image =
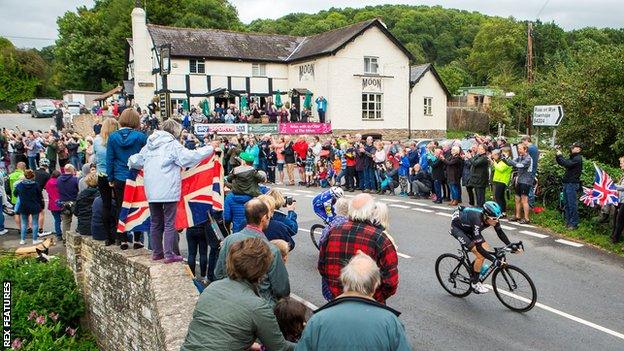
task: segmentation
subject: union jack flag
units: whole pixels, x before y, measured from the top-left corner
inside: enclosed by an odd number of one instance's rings
[[[586,193],[579,199],[587,204],[591,200],[592,203],[602,206],[619,203],[618,194],[617,190],[610,176],[605,171],[601,169],[594,163],[595,171],[595,178],[593,188],[590,195]]]
[[[201,162],[196,166],[182,172],[181,197],[177,205],[176,220],[176,229],[181,230],[205,222],[209,210],[223,210],[223,170],[219,161],[218,157],[214,156]],[[144,188],[143,171],[140,171],[126,181],[123,203],[120,210],[117,232],[140,231],[149,231],[150,225],[150,218],[149,207]]]
[[[581,200],[585,205],[590,207],[594,207],[595,203],[593,196],[593,188],[583,187],[583,194],[580,198],[580,202]]]

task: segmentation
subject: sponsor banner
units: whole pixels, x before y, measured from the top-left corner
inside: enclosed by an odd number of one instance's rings
[[[212,133],[216,132],[218,134],[229,134],[233,135],[241,133],[242,134],[248,134],[248,124],[194,124],[194,131],[196,135],[203,136],[208,133]]]
[[[325,134],[331,133],[332,129],[330,123],[280,123],[279,126],[279,134]]]
[[[248,133],[261,134],[277,134],[279,129],[278,128],[278,124],[248,124]]]

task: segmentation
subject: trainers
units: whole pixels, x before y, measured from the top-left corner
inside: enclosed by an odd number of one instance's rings
[[[32,243],[33,245],[37,245],[39,244],[44,242],[41,240],[33,240]]]
[[[26,241],[24,240],[20,240],[20,245],[25,245],[26,243]]]
[[[120,245],[120,249],[123,250],[127,250],[128,248],[128,243],[126,242],[122,242]]]
[[[144,247],[144,245],[143,244],[139,242],[135,242],[133,245],[133,249],[140,249]]]
[[[8,230],[6,229],[4,229],[0,231],[0,236],[4,235],[8,233]]]
[[[484,294],[490,291],[480,282],[476,282],[478,283],[471,283],[471,286],[474,292],[478,294]]]
[[[38,237],[43,237],[53,234],[52,232],[46,231],[40,231],[38,235]]]

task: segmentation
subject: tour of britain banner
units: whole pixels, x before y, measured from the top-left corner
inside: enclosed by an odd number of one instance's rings
[[[279,126],[279,134],[325,134],[331,133],[332,129],[330,123],[280,123]]]
[[[212,133],[217,132],[217,134],[228,134],[235,135],[240,133],[243,134],[248,134],[248,124],[194,124],[194,134],[199,136],[203,136],[208,133]]]

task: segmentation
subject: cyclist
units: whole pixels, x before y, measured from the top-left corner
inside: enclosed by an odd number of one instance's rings
[[[342,188],[335,186],[330,188],[330,189],[319,194],[313,198],[312,203],[313,209],[316,214],[323,220],[325,224],[329,224],[333,220],[336,215],[334,208],[336,201],[344,195]]]
[[[471,288],[477,293],[487,293],[488,290],[479,280],[480,271],[485,258],[493,262],[495,266],[501,264],[494,252],[490,251],[490,247],[482,236],[482,231],[490,226],[494,228],[500,240],[509,245],[510,241],[502,229],[498,219],[503,215],[500,207],[495,201],[488,201],[484,203],[483,208],[469,208],[461,206],[452,215],[450,234],[454,237],[465,247],[471,251],[476,256],[471,273]],[[511,245],[512,253],[518,252],[519,246],[516,244]]]

